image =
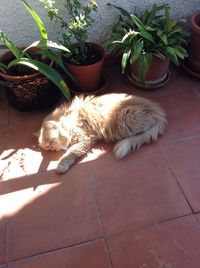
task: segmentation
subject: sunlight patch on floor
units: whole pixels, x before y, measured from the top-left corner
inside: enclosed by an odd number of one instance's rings
[[[0,215],[0,219],[5,217],[12,216],[13,216],[18,213],[24,208],[32,203],[37,199],[42,196],[45,195],[54,188],[59,186],[61,182],[55,182],[57,183],[46,184],[40,185],[35,188],[33,187],[28,188],[6,194],[0,196],[0,208],[1,206]]]
[[[6,180],[23,176],[37,173],[39,170],[39,168],[43,159],[43,158],[40,152],[34,151],[28,148],[16,150],[11,149],[7,150],[2,153],[0,159],[1,159],[0,164],[0,175],[3,180]]]
[[[104,155],[106,152],[107,151],[98,148],[94,148],[91,150],[92,151],[88,153],[86,157],[84,157],[84,159],[80,161],[80,163],[84,163],[86,162],[93,161]]]

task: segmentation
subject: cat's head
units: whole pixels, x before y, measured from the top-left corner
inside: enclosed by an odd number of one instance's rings
[[[41,129],[35,134],[38,138],[38,142],[40,147],[46,150],[57,151],[64,150],[68,148],[70,141],[70,137],[66,130],[64,129],[59,121],[58,122],[53,120],[44,120],[42,124]]]

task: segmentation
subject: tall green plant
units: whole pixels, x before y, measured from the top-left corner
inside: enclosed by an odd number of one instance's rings
[[[89,53],[89,46],[85,43],[88,39],[88,27],[92,25],[93,21],[94,21],[92,17],[92,12],[97,10],[97,5],[96,0],[89,0],[85,6],[80,0],[66,0],[63,10],[58,9],[56,6],[55,1],[51,0],[40,0],[48,11],[48,15],[51,21],[58,22],[61,26],[63,31],[62,34],[62,38],[63,38],[61,42],[64,46],[68,47],[72,47],[75,42],[77,44],[73,49],[70,54],[64,55],[69,59],[72,64],[80,65],[86,61],[88,57]]]
[[[29,46],[25,49],[21,49],[17,47],[14,43],[4,32],[0,31],[0,39],[4,45],[6,47],[10,50],[15,57],[15,59],[10,62],[6,66],[5,62],[0,64],[0,70],[5,73],[8,72],[11,67],[17,65],[24,65],[29,67],[39,72],[45,76],[55,84],[61,91],[68,100],[72,99],[71,98],[70,92],[68,87],[63,79],[59,73],[54,69],[45,63],[35,59],[32,59],[30,54],[28,54],[28,50],[32,47],[39,47],[40,49],[38,53],[47,58],[52,59],[69,75],[70,75],[63,64],[60,56],[51,50],[49,48],[54,48],[67,52],[65,53],[70,53],[69,49],[62,45],[48,40],[47,32],[43,23],[40,18],[37,14],[25,0],[21,0],[24,5],[32,16],[36,23],[38,27],[40,34],[41,40],[35,42]]]
[[[162,59],[167,58],[171,59],[174,64],[179,65],[179,60],[188,56],[188,55],[184,46],[187,45],[186,38],[188,37],[188,33],[179,25],[180,21],[170,18],[170,8],[168,4],[156,5],[155,3],[150,10],[146,10],[143,14],[133,14],[120,7],[111,4],[107,4],[115,8],[120,12],[120,16],[117,22],[112,27],[110,37],[105,42],[108,48],[115,54],[121,53],[123,54],[121,64],[123,74],[129,62],[131,64],[138,60],[139,62],[139,74],[140,82],[144,84],[147,72],[152,60],[152,56],[154,55]]]

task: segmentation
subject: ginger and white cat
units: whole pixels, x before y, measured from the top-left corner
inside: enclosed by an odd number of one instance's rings
[[[103,140],[106,142],[115,142],[113,151],[116,158],[120,159],[126,156],[129,152],[139,148],[143,144],[157,140],[158,136],[164,132],[167,123],[165,114],[162,108],[157,104],[145,98],[132,95],[111,93],[99,97],[89,96],[85,98],[83,96],[77,97],[69,104],[63,104],[46,117],[43,122],[40,130],[38,136],[39,145],[46,150],[62,150],[66,151],[59,161],[56,171],[59,173],[65,173],[73,163],[80,157],[87,153],[94,143]]]

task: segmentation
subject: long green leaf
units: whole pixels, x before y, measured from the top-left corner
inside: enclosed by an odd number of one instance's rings
[[[179,65],[178,57],[177,56],[175,51],[173,47],[169,47],[169,46],[165,48],[166,51],[169,57],[175,65]]]
[[[138,27],[141,32],[145,32],[146,30],[145,26],[140,19],[136,16],[131,14],[131,18],[134,24]]]
[[[149,11],[148,21],[147,19],[147,24],[151,24],[152,22],[155,18],[157,10],[156,8],[156,4],[153,4],[153,6],[150,12]]]
[[[1,31],[0,32],[0,39],[9,50],[13,53],[16,58],[20,58],[22,54],[21,50],[15,46],[15,45],[7,35]]]
[[[34,42],[29,46],[23,50],[23,53],[30,49],[30,48],[34,47],[38,47],[46,49],[46,46],[50,48],[54,48],[57,49],[67,52],[71,53],[70,52],[70,50],[64,46],[55,42],[48,40],[47,41],[45,45],[45,48],[43,42],[39,41],[36,41]]]
[[[46,40],[47,42],[48,36],[46,30],[43,23],[38,15],[25,0],[20,0],[22,1],[24,5],[30,13],[35,21],[37,25],[40,32],[41,38],[45,44]]]
[[[185,48],[184,50],[184,48],[180,46],[176,46],[176,50],[177,48],[184,57],[188,57],[188,53],[187,52]]]
[[[166,56],[165,56],[160,52],[157,50],[156,49],[154,53],[153,51],[153,55],[154,55],[163,60],[166,59]]]
[[[19,58],[21,59],[16,59],[11,62],[10,63],[8,66],[9,68],[15,65],[24,65],[29,67],[41,73],[42,74],[54,83],[61,91],[68,100],[71,100],[71,97],[69,89],[65,82],[61,76],[57,71],[46,64],[35,60],[24,58]]]
[[[126,42],[129,37],[130,39],[130,32],[127,33],[127,35],[126,33],[122,39],[122,43],[125,43],[125,40]]]
[[[48,50],[40,50],[42,51],[38,51],[38,55],[39,54],[43,55],[50,59],[53,59],[56,63],[58,65],[65,71],[72,81],[76,84],[76,82],[74,78],[69,71],[68,71],[63,63],[61,56],[56,54],[56,53],[53,52]]]
[[[164,7],[165,18],[167,22],[170,21],[170,12],[169,14],[170,9],[169,5],[166,4]]]
[[[168,45],[168,42],[166,34],[165,35],[164,33],[160,35],[160,38],[165,45]]]
[[[122,69],[122,73],[124,73],[129,59],[130,58],[131,50],[128,46],[125,50],[125,52],[123,54],[121,63]]]
[[[183,49],[184,50],[181,50],[177,47],[175,47],[174,50],[178,58],[179,57],[181,59],[183,59],[188,56],[187,52]]]
[[[148,40],[154,44],[155,44],[155,41],[152,35],[149,33],[145,31],[143,31],[139,33],[142,37]]]
[[[107,3],[108,6],[111,6],[115,8],[120,11],[121,14],[129,18],[131,18],[130,14],[128,13],[130,12],[128,12],[124,9],[118,6],[114,5],[110,3]]]
[[[4,73],[6,73],[8,69],[7,65],[6,65],[1,62],[0,63],[0,71]]]
[[[143,53],[145,54],[142,54],[140,58],[139,69],[139,75],[140,81],[144,86],[145,84],[146,76],[150,65],[152,60],[152,54],[147,53]]]
[[[133,55],[130,59],[130,63],[132,64],[139,58],[142,53],[142,51],[144,47],[144,42],[139,40],[139,42],[138,40],[134,49]]]

